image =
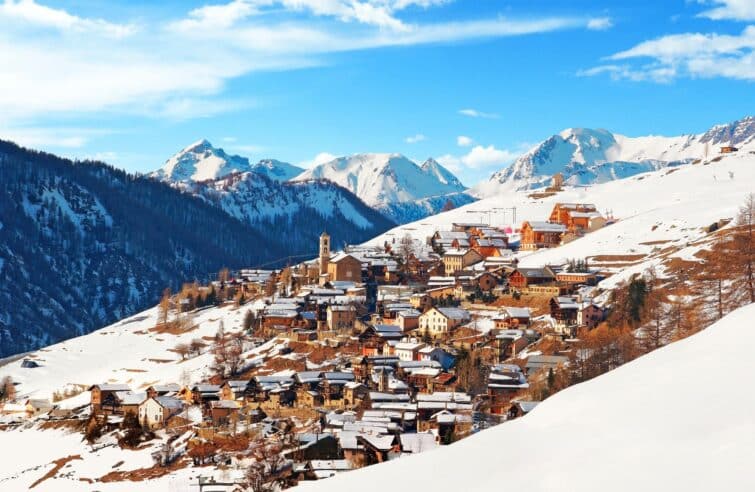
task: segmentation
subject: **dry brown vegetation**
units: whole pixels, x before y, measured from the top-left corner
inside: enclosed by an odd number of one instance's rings
[[[29,488],[32,489],[36,487],[36,486],[50,478],[54,477],[60,469],[64,467],[68,462],[75,460],[82,460],[81,456],[77,454],[58,459],[53,461],[54,467],[50,470],[43,476],[32,484]]]

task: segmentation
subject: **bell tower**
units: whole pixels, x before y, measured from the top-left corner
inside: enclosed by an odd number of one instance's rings
[[[319,252],[319,271],[320,275],[328,274],[328,268],[330,257],[330,236],[325,232],[323,232],[320,237]]]

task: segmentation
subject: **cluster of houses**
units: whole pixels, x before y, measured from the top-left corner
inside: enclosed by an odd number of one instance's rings
[[[419,453],[461,438],[480,428],[481,415],[498,421],[523,416],[539,403],[524,399],[532,377],[542,377],[543,371],[568,363],[564,355],[532,355],[519,359],[529,346],[545,335],[571,339],[579,327],[593,328],[605,318],[605,310],[592,301],[592,292],[601,275],[585,265],[520,267],[514,251],[552,247],[605,225],[606,221],[592,204],[558,203],[547,222],[523,222],[520,242],[511,242],[512,232],[479,223],[454,223],[450,231],[439,231],[427,240],[430,251],[400,251],[400,245],[386,243],[383,247],[350,247],[333,255],[328,234],[320,236],[318,258],[279,270],[246,269],[220,279],[204,289],[231,289],[245,294],[243,309],[252,315],[251,336],[264,340],[275,338],[313,347],[327,347],[345,355],[304,370],[254,371],[244,379],[214,380],[190,385],[165,384],[136,389],[113,382],[90,386],[90,411],[114,423],[131,413],[141,425],[150,429],[220,429],[257,424],[273,426],[282,419],[316,422],[317,432],[301,431],[290,472],[301,479],[323,478],[358,467]],[[549,321],[535,326],[532,308],[504,306],[490,301],[503,294],[544,296],[549,307],[539,315]],[[471,350],[484,354],[484,382],[474,389],[459,377],[457,362]],[[35,415],[51,411],[51,405],[30,400],[16,410]],[[486,329],[477,329],[483,318]],[[182,303],[176,308],[190,309]]]

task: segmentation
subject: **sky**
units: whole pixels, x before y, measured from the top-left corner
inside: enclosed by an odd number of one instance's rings
[[[141,174],[159,168],[170,155],[204,137],[216,146],[251,159],[274,158],[307,167],[336,156],[362,152],[399,152],[419,162],[433,156],[471,186],[505,166],[536,143],[568,127],[604,128],[629,136],[697,133],[755,112],[755,0],[629,0],[625,1],[463,0],[230,0],[200,1],[0,0],[0,138],[74,158],[95,158]]]

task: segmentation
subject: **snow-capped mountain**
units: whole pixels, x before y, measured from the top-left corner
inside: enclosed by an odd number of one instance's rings
[[[229,155],[222,149],[213,147],[209,140],[203,139],[186,147],[167,160],[162,168],[150,174],[150,176],[164,181],[177,182],[202,181],[216,179],[235,172],[243,172],[253,170],[248,159],[237,155]]]
[[[216,180],[183,185],[183,189],[219,207],[229,215],[277,237],[284,237],[285,241],[300,252],[311,251],[322,231],[326,229],[333,238],[333,244],[355,242],[391,227],[395,224],[375,210],[365,204],[349,191],[333,183],[322,181],[298,182],[282,182],[253,171],[233,174]]]
[[[443,198],[449,195],[455,195],[454,206],[475,200],[470,196],[463,193],[466,189],[456,177],[431,158],[421,166],[400,154],[390,153],[366,153],[341,157],[314,167],[297,176],[293,181],[328,180],[338,184],[351,191],[366,203],[400,223],[419,218],[439,212],[446,202]],[[441,206],[422,206],[418,202],[423,201],[427,205],[429,197],[441,197],[435,201]]]
[[[709,157],[718,153],[720,146],[755,146],[755,118],[747,117],[731,123],[714,127],[702,134],[673,137],[654,136],[638,137],[628,137],[600,129],[570,128],[550,137],[517,159],[508,167],[492,175],[489,181],[477,186],[477,194],[487,196],[502,189],[526,189],[539,187],[548,183],[553,175],[560,172],[568,184],[586,184],[604,182],[670,166],[684,164]]]
[[[253,171],[266,176],[277,181],[287,181],[301,174],[304,170],[303,168],[284,162],[274,159],[263,159],[252,167]]]
[[[436,178],[438,182],[457,188],[461,190],[466,188],[453,173],[444,167],[433,158],[428,158],[420,167],[423,172]]]

